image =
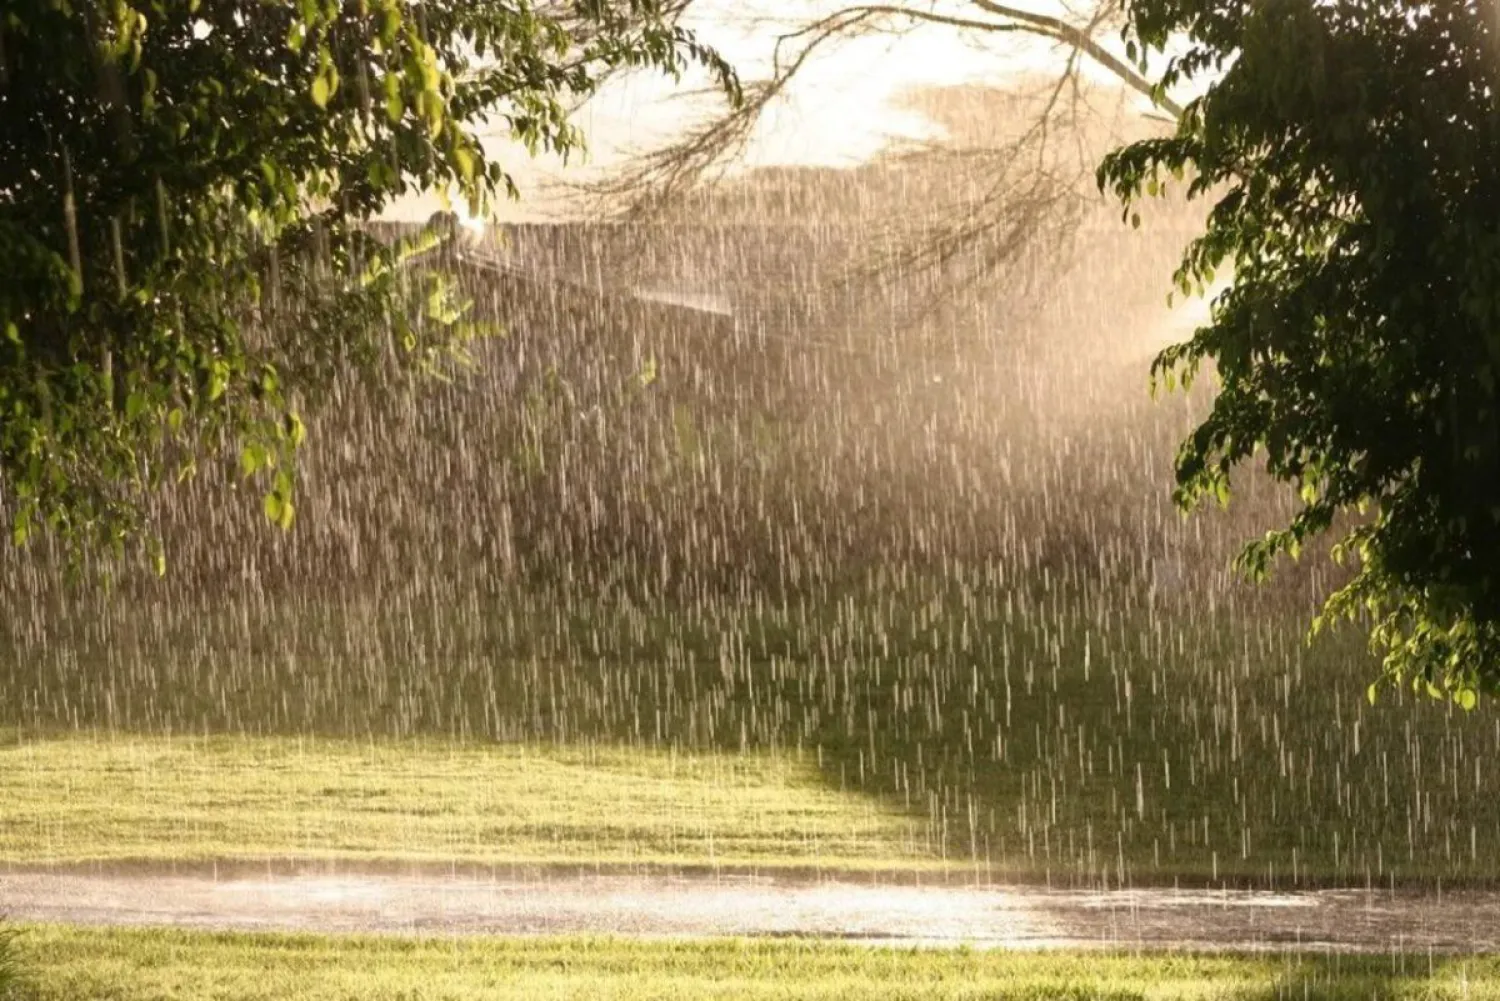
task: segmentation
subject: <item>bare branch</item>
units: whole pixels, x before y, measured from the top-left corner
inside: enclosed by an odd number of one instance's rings
[[[1058,18],[1026,11],[989,0],[969,0],[977,7],[996,16],[1011,19],[1018,25],[1028,26],[1040,34],[1057,39],[1084,53],[1097,63],[1110,71],[1128,86],[1146,96],[1175,119],[1180,118],[1183,111],[1182,107],[1164,94],[1158,93],[1154,85],[1134,68],[1097,43],[1092,36],[1092,30],[1082,30]]]
[[[752,131],[767,107],[782,94],[810,59],[831,41],[883,30],[899,32],[926,25],[936,25],[985,36],[1019,34],[1051,40],[1071,49],[1063,76],[1076,82],[1078,53],[1110,71],[1128,87],[1147,96],[1175,119],[1182,111],[1176,103],[1157,93],[1148,79],[1095,41],[1094,33],[1118,6],[1108,1],[1096,6],[1088,22],[1080,25],[1058,17],[1031,12],[992,0],[967,0],[986,17],[968,17],[923,6],[888,3],[852,4],[776,36],[769,78],[746,86],[743,104],[707,120],[668,145],[636,156],[628,166],[606,179],[583,185],[586,191],[607,206],[623,203],[636,215],[654,212],[670,205],[702,179],[709,178],[744,151]]]
[[[750,134],[766,107],[779,96],[820,46],[867,22],[877,14],[864,8],[848,8],[778,38],[773,58],[773,72],[771,78],[745,86],[741,104],[693,129],[673,144],[638,157],[635,164],[613,178],[587,186],[596,195],[606,199],[626,197],[634,214],[644,214],[670,204],[727,159],[742,152]],[[790,58],[783,58],[783,48],[792,40],[805,40]]]
[[[942,14],[936,11],[877,4],[862,4],[847,8],[804,29],[781,36],[782,40],[793,39],[809,33],[820,24],[847,13],[855,13],[872,16],[883,15],[951,27],[991,32],[1035,31],[1031,26],[974,19]]]
[[[743,218],[753,224],[768,217],[736,207],[766,196],[758,181],[776,171],[755,173],[721,195],[705,189],[693,194],[702,181],[719,179],[744,151],[759,120],[814,58],[838,41],[881,33],[896,35],[935,25],[981,39],[1023,36],[1046,40],[1059,46],[1057,75],[1018,83],[997,114],[994,103],[982,105],[980,115],[944,113],[960,135],[936,142],[903,140],[832,188],[816,183],[820,203],[807,222],[845,226],[857,234],[852,255],[823,262],[825,289],[856,309],[867,298],[860,289],[879,287],[887,305],[898,303],[911,320],[921,320],[968,287],[1005,273],[1018,301],[1072,242],[1086,213],[1099,201],[1092,174],[1105,141],[1099,114],[1089,104],[1081,68],[1090,63],[1103,67],[1125,86],[1115,93],[1122,109],[1126,90],[1147,95],[1173,120],[1182,112],[1135,69],[1094,40],[1120,11],[1118,0],[1089,0],[1088,16],[1056,17],[1014,8],[996,0],[966,0],[973,17],[956,6],[943,10],[919,0],[885,0],[877,3],[854,3],[776,34],[768,77],[745,87],[745,101],[703,121],[666,146],[639,155],[621,171],[582,187],[605,207],[637,216],[671,213],[706,222]],[[610,273],[629,274],[630,261],[611,262]],[[886,201],[874,212],[864,208],[866,195]],[[799,214],[780,214],[781,223],[796,225]],[[867,188],[846,203],[841,194]]]

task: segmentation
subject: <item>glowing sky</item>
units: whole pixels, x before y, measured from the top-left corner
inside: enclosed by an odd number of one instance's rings
[[[830,42],[804,67],[784,99],[768,111],[748,150],[745,163],[850,166],[870,159],[894,137],[935,136],[936,126],[919,114],[899,106],[900,95],[923,87],[981,83],[1000,84],[1013,77],[1059,67],[1063,56],[1054,44],[1027,36],[992,34],[937,25],[925,25],[899,33]],[[568,175],[609,168],[630,151],[656,146],[711,107],[689,96],[706,79],[686,79],[680,86],[658,75],[642,74],[613,82],[577,115],[590,143],[586,163],[569,166]],[[703,0],[690,21],[702,39],[716,46],[748,80],[766,74],[777,35],[843,6],[826,0]],[[500,206],[499,218],[525,218],[548,214],[537,186],[544,178],[557,175],[561,165],[553,158],[532,162],[525,152],[497,138],[490,147],[517,179],[525,196],[520,204]],[[396,218],[424,218],[438,206],[434,198],[406,199],[387,214]],[[910,0],[923,7],[972,17],[981,12],[963,0]],[[1031,9],[1060,14],[1056,4],[1046,3]]]

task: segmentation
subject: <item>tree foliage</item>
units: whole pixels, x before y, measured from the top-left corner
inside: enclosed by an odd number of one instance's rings
[[[705,64],[732,95],[737,87],[730,68],[677,23],[673,6],[660,0],[568,0],[540,6],[530,0],[13,0],[0,13],[0,433],[0,487],[17,543],[46,527],[79,551],[150,538],[150,497],[205,455],[228,452],[244,475],[265,484],[265,514],[284,527],[294,518],[294,454],[305,433],[299,410],[313,405],[332,374],[351,366],[407,374],[459,354],[475,331],[438,275],[413,279],[399,264],[410,248],[384,246],[364,236],[359,225],[405,191],[455,191],[476,215],[515,187],[478,138],[496,122],[532,151],[569,152],[581,142],[567,111],[615,69],[646,67],[677,74],[689,63]]]
[[[1333,555],[1358,563],[1350,582],[1330,597],[1320,619],[1369,616],[1389,676],[1471,707],[1480,692],[1500,689],[1500,419],[1495,391],[1500,365],[1500,78],[1496,10],[1491,0],[1416,5],[1393,0],[1131,0],[1127,31],[1133,56],[1174,48],[1160,81],[1164,89],[1197,80],[1203,93],[1186,106],[1173,136],[1130,144],[1104,161],[1099,181],[1131,204],[1184,178],[1187,194],[1214,200],[1205,231],[1188,251],[1176,277],[1182,293],[1201,292],[1219,270],[1232,270],[1232,284],[1214,299],[1211,322],[1156,359],[1155,375],[1187,379],[1209,361],[1221,386],[1210,414],[1183,445],[1176,467],[1181,502],[1227,495],[1231,470],[1258,456],[1276,477],[1300,489],[1301,504],[1289,524],[1246,546],[1239,561],[1257,575],[1331,529],[1339,534]]]

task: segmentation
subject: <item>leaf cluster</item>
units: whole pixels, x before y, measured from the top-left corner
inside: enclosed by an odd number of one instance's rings
[[[352,366],[398,374],[439,365],[477,333],[441,275],[412,276],[400,263],[412,249],[368,239],[360,225],[406,192],[456,191],[480,217],[515,185],[478,138],[496,126],[532,150],[568,154],[582,142],[567,112],[613,70],[648,66],[676,75],[692,62],[706,64],[731,94],[737,87],[730,67],[683,28],[661,0],[577,0],[540,7],[529,0],[13,0],[0,15],[0,438],[0,487],[17,543],[47,528],[78,552],[149,538],[150,497],[209,455],[227,453],[266,489],[265,513],[283,527],[294,520],[295,453],[306,432],[301,409],[315,407],[332,374]]]
[[[1240,564],[1257,576],[1331,529],[1341,533],[1333,555],[1357,560],[1357,574],[1330,598],[1315,627],[1332,618],[1369,616],[1389,676],[1471,707],[1480,692],[1500,688],[1500,311],[1500,65],[1493,5],[1484,0],[1422,5],[1380,0],[1132,0],[1127,33],[1137,58],[1175,48],[1158,82],[1161,90],[1196,81],[1203,94],[1185,107],[1175,134],[1126,146],[1104,160],[1098,179],[1133,211],[1137,202],[1172,187],[1214,201],[1205,231],[1189,248],[1176,278],[1181,293],[1202,293],[1220,271],[1231,271],[1233,283],[1213,300],[1211,322],[1155,360],[1154,377],[1187,381],[1210,362],[1220,386],[1211,412],[1183,445],[1177,460],[1178,500],[1186,506],[1212,495],[1227,500],[1231,470],[1259,455],[1273,476],[1296,487],[1302,503],[1288,524],[1245,547]]]

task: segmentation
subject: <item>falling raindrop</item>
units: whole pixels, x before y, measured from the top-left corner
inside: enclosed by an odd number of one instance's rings
[[[1167,495],[1175,444],[1204,404],[1203,390],[1151,403],[1144,390],[1151,354],[1181,322],[1161,309],[1163,286],[1195,218],[1178,205],[1136,232],[1118,225],[1114,207],[1083,197],[1077,238],[1064,256],[1030,250],[991,280],[971,281],[1006,232],[965,243],[937,268],[909,262],[872,277],[860,271],[890,216],[937,201],[953,170],[895,157],[851,170],[768,168],[741,175],[664,220],[476,226],[451,218],[446,247],[412,266],[454,268],[478,318],[503,326],[467,366],[394,397],[351,377],[331,383],[310,431],[300,513],[290,534],[272,533],[232,477],[203,476],[164,498],[160,514],[174,570],[164,579],[127,577],[109,592],[66,582],[48,549],[0,555],[0,721],[29,735],[65,731],[447,739],[464,744],[783,756],[813,762],[824,781],[912,817],[912,854],[962,863],[983,874],[1085,886],[1204,881],[1288,885],[1493,876],[1500,868],[1500,797],[1481,763],[1500,749],[1500,723],[1394,694],[1371,708],[1359,700],[1374,667],[1353,633],[1302,642],[1310,602],[1336,579],[1310,559],[1258,591],[1224,571],[1236,543],[1287,512],[1287,497],[1247,474],[1230,509],[1182,520]],[[375,228],[390,238],[418,224],[384,223]],[[724,784],[751,782],[725,763]]]

